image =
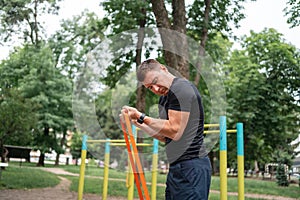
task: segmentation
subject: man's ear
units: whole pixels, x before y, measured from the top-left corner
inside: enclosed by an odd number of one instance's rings
[[[168,70],[166,66],[162,65],[160,65],[161,70],[166,71],[164,72],[168,72]]]

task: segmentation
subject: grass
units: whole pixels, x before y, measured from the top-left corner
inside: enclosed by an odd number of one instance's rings
[[[57,176],[51,173],[48,173],[42,170],[38,169],[34,169],[34,173],[32,168],[28,168],[12,167],[8,167],[4,170],[2,170],[2,174],[0,182],[0,190],[5,189],[26,189],[39,188],[52,187],[58,184],[59,184],[60,180]]]
[[[10,163],[8,168],[2,172],[2,179],[0,182],[0,189],[19,189],[49,187],[51,187],[59,183],[59,178],[55,175],[35,167],[35,164],[23,163],[21,168],[18,163]],[[245,178],[245,193],[265,194],[269,195],[282,196],[294,198],[299,198],[300,194],[300,188],[298,185],[294,184],[287,187],[278,187],[275,181],[267,181]],[[103,173],[103,169],[92,166],[88,166],[85,172],[84,193],[92,193],[100,195],[102,194]],[[110,169],[109,174],[109,178],[114,179],[112,178],[122,179],[122,182],[113,180],[110,180],[108,186],[108,196],[127,196],[126,178],[127,174],[122,171],[114,170]],[[237,178],[228,177],[228,192],[237,192],[238,190]],[[64,176],[72,181],[71,188],[72,191],[77,191],[78,187],[78,177],[68,176]],[[58,166],[65,170],[74,173],[79,173],[79,166],[68,165],[70,166]],[[219,191],[219,177],[213,176],[212,178],[211,189]],[[165,186],[157,186],[157,200],[164,199],[164,194]],[[162,174],[158,174],[157,181],[160,184],[164,185],[166,180],[166,175]],[[212,193],[211,192],[209,200],[219,200],[219,194]],[[145,172],[146,180],[151,181],[151,172]],[[234,200],[238,198],[235,196],[228,196],[228,200]],[[58,167],[51,165],[46,165],[46,167]],[[244,198],[247,200],[252,200],[255,198]],[[151,186],[149,186],[149,193],[151,190]],[[138,197],[135,191],[135,197]]]

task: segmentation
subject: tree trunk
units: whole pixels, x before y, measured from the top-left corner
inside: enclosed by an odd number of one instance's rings
[[[152,8],[156,18],[156,23],[160,33],[163,45],[163,49],[165,61],[167,66],[171,67],[178,71],[183,77],[189,78],[189,71],[187,59],[188,59],[188,47],[186,35],[186,21],[185,13],[186,15],[184,0],[173,0],[172,3],[173,12],[172,13],[174,21],[173,27],[168,17],[168,13],[165,4],[163,0],[151,0]]]
[[[254,162],[254,173],[256,174],[256,178],[258,178],[259,174],[259,171],[258,162],[256,159]]]
[[[186,27],[187,21],[186,17],[185,2],[184,0],[173,0],[172,3],[173,11],[172,16],[173,14],[173,24],[172,29],[179,32],[181,34],[176,34],[174,39],[173,40],[176,50],[178,51],[176,55],[177,64],[175,69],[179,72],[180,72],[182,76],[188,79],[189,77],[188,53],[188,44],[186,34]]]
[[[45,154],[42,150],[41,152],[38,163],[37,162],[37,166],[43,166],[44,167],[45,166],[44,162],[45,158]],[[44,127],[44,134],[46,137],[49,136],[49,127]]]
[[[138,33],[138,37],[136,55],[136,65],[137,67],[141,64],[142,50],[144,40],[145,36],[145,30],[144,30],[146,23],[146,12],[145,8],[142,8],[141,11],[142,15],[143,13],[143,17],[144,18],[140,19],[139,24],[140,28]],[[146,88],[141,85],[142,84],[138,82],[137,88],[136,107],[139,111],[144,112],[145,112],[146,96]],[[137,137],[137,142],[142,143],[143,143],[143,137]],[[141,153],[143,150],[143,148],[142,147],[138,147],[138,149]]]
[[[209,16],[211,4],[211,0],[205,0],[205,5],[204,22],[204,26],[202,31],[200,47],[199,48],[199,56],[200,60],[196,63],[197,67],[198,73],[196,73],[196,77],[195,78],[194,83],[196,86],[198,85],[200,80],[200,76],[202,65],[201,58],[203,58],[204,57],[206,53],[205,52],[206,44],[208,36],[208,28]]]
[[[157,27],[159,28],[159,33],[160,31],[161,38],[163,45],[164,58],[165,58],[166,65],[175,69],[177,65],[177,61],[176,56],[172,53],[172,49],[176,49],[175,48],[173,44],[173,40],[171,36],[168,31],[169,30],[171,30],[171,23],[168,17],[168,13],[163,0],[151,0],[152,6],[153,11],[155,15]],[[167,30],[161,29],[163,28],[167,29]]]
[[[60,154],[58,153],[57,152],[55,162],[55,166],[59,166],[59,162]]]
[[[5,150],[6,148],[4,146],[3,141],[4,140],[0,139],[0,148],[1,162],[5,163],[4,162],[6,161],[5,157],[6,158],[7,151],[6,153],[7,150]],[[6,167],[1,167],[0,171],[1,170],[4,170],[5,168]]]
[[[35,30],[33,30],[35,34],[35,37],[34,44],[37,46],[39,42],[38,35],[38,24],[37,20],[38,12],[37,14],[38,10],[38,2],[39,1],[35,0],[34,13],[34,22],[33,29]]]
[[[60,146],[63,151],[63,149],[64,145],[66,140],[67,130],[64,130],[63,132],[63,136],[60,141]],[[55,163],[56,166],[60,165],[59,164],[60,152],[57,152]]]
[[[37,166],[41,166],[44,167],[45,166],[44,162],[45,158],[45,153],[41,152],[40,157],[39,155],[39,160],[37,164]]]
[[[4,153],[4,146],[1,138],[0,141],[0,152],[1,158],[1,162],[5,162]]]

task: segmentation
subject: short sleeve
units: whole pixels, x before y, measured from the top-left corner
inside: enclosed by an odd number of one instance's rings
[[[192,108],[191,109],[194,99],[195,101],[195,93],[192,87],[189,83],[188,81],[184,81],[179,84],[175,84],[174,87],[171,88],[169,99],[169,109],[180,111],[190,112]]]

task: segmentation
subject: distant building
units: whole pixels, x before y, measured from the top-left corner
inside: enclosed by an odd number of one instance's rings
[[[300,133],[297,138],[293,141],[292,141],[291,145],[293,145],[298,144],[297,148],[295,150],[296,154],[297,152],[298,154],[296,157],[293,161],[292,168],[292,172],[296,172],[300,173]]]

